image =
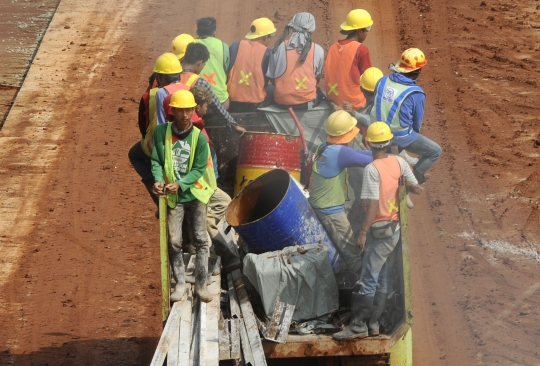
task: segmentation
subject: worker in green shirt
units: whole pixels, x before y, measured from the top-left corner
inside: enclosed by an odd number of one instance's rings
[[[154,135],[154,141],[151,160],[152,164],[152,172],[155,182],[153,188],[156,195],[167,194],[167,202],[168,250],[174,278],[176,282],[175,289],[171,296],[171,301],[180,301],[185,292],[185,272],[182,248],[182,224],[185,214],[190,216],[193,229],[196,248],[195,273],[195,293],[204,302],[210,302],[212,298],[206,287],[208,267],[209,243],[207,232],[207,203],[217,187],[209,146],[205,136],[197,127],[193,126],[191,119],[197,105],[192,92],[185,90],[180,90],[173,94],[170,101],[174,121],[157,126]]]

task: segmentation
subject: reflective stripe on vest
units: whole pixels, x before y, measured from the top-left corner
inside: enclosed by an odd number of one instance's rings
[[[262,64],[264,56],[268,48],[261,43],[245,40],[240,40],[236,60],[229,74],[228,89],[231,101],[237,102],[254,103],[260,103],[266,98],[265,81],[265,76],[262,69]]]
[[[312,42],[311,48],[303,64],[299,63],[300,55],[296,49],[286,50],[288,41],[285,41],[286,57],[287,61],[286,65],[286,69],[283,75],[275,79],[275,93],[274,98],[277,103],[285,105],[295,105],[309,102],[314,100],[316,96],[316,87],[317,81],[314,74],[314,52],[315,44]]]
[[[350,73],[357,51],[362,44],[356,41],[352,41],[342,46],[339,42],[334,43],[329,49],[325,66],[325,89],[329,100],[342,107],[344,101],[349,102],[354,109],[357,110],[365,106],[366,100],[360,88],[359,80],[352,80]]]
[[[344,205],[348,198],[348,175],[346,167],[339,174],[333,177],[327,178],[319,174],[317,164],[317,160],[321,157],[319,156],[314,162],[312,168],[312,172],[309,184],[309,196],[308,200],[313,207],[321,209],[337,206]],[[319,151],[324,145],[320,145],[317,150],[316,157]]]
[[[214,37],[207,37],[205,38],[197,39],[197,43],[201,43],[207,47],[211,57],[209,59],[200,73],[208,82],[220,102],[223,103],[230,97],[227,90],[227,76],[224,67],[224,51],[223,49],[224,45],[222,41]]]
[[[379,211],[374,221],[374,222],[383,221],[394,221],[399,220],[399,201],[398,197],[399,179],[401,175],[401,169],[397,156],[390,155],[383,159],[376,159],[371,163],[375,166],[379,173],[380,178],[379,199]]]
[[[217,188],[217,184],[209,145],[208,146],[208,160],[206,169],[202,176],[190,188],[190,192],[200,201],[206,205]],[[172,124],[170,121],[167,126],[164,148],[165,161],[164,164],[164,173],[167,184],[175,183],[176,179],[174,173],[172,153]],[[198,139],[201,132],[198,128],[193,127],[193,129],[190,146],[191,150],[188,169],[188,172],[191,171],[196,150]],[[167,194],[167,198],[168,206],[172,208],[176,207],[178,196],[177,194]]]
[[[384,76],[380,81],[375,92],[374,106],[373,107],[370,116],[371,122],[380,121],[384,121],[389,125],[395,138],[409,135],[412,131],[412,126],[407,126],[403,127],[399,119],[399,112],[402,104],[406,97],[412,93],[424,93],[420,87],[416,86],[409,86],[390,80],[389,76]]]
[[[156,98],[156,94],[159,88],[154,88],[149,91],[148,114],[148,118],[149,122],[147,128],[145,137],[141,140],[141,146],[144,152],[147,156],[151,157],[152,153],[151,149],[149,147],[150,142],[152,141],[155,129],[157,125],[157,113]]]

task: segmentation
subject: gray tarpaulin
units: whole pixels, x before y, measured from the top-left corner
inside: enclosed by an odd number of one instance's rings
[[[293,317],[293,321],[299,322],[321,316],[338,309],[339,305],[338,299],[339,295],[336,280],[325,247],[317,244],[289,247],[282,250],[257,255],[249,253],[244,259],[243,272],[260,295],[262,300],[266,315],[271,318],[276,301],[296,305]],[[303,248],[306,252],[302,250],[298,248]]]
[[[295,112],[303,128],[308,147],[311,152],[315,152],[315,148],[326,139],[325,126],[326,119],[334,111],[328,102],[324,101],[312,110],[299,110]],[[288,111],[272,105],[258,110],[265,113],[268,120],[277,133],[281,133],[299,135],[299,133],[295,123]]]

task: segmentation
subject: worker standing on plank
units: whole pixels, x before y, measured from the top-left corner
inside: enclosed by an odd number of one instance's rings
[[[244,37],[247,39],[232,43],[230,49],[230,57],[231,59],[229,69],[228,90],[230,97],[230,104],[229,111],[236,112],[247,112],[254,111],[258,108],[270,104],[273,97],[272,93],[269,94],[266,89],[268,82],[266,75],[271,51],[267,46],[277,30],[271,20],[267,18],[260,18],[253,21],[250,28],[250,32]]]
[[[322,75],[324,64],[324,52],[323,48],[311,41],[311,36],[315,29],[315,19],[312,14],[306,12],[296,13],[285,28],[284,32],[275,44],[269,62],[267,75],[275,86],[274,99],[278,106],[282,108],[292,107],[296,109],[311,109],[317,106],[323,96],[322,92],[316,86]],[[286,39],[292,30],[290,37]]]
[[[187,45],[196,41],[191,35],[187,34],[181,34],[174,38],[171,44],[171,53],[174,53],[178,58],[180,62],[183,59]],[[148,91],[153,88],[157,87],[156,73],[154,72],[149,78],[149,86],[147,90]]]
[[[209,84],[222,105],[228,110],[229,100],[229,95],[227,89],[227,72],[229,68],[230,57],[228,45],[215,37],[216,33],[216,19],[212,17],[206,17],[197,20],[197,33],[198,37],[197,42],[206,46],[210,54],[210,56],[200,74]]]
[[[202,87],[210,92],[212,96],[212,102],[207,109],[220,116],[221,120],[223,121],[238,133],[243,134],[246,130],[237,124],[233,118],[221,104],[208,83],[204,78],[198,77],[210,56],[206,46],[199,42],[188,44],[184,58],[181,63],[182,67],[182,71],[180,75],[180,83],[186,85],[190,88],[194,86]],[[159,90],[156,94],[158,118],[158,124],[165,123],[168,112],[167,98],[171,98],[166,90]]]
[[[180,90],[173,94],[170,103],[175,121],[157,126],[154,135],[154,144],[152,152],[152,172],[155,181],[153,189],[156,195],[167,194],[167,221],[169,244],[169,256],[176,284],[175,289],[171,296],[171,301],[180,301],[185,291],[185,270],[183,261],[182,242],[182,224],[185,214],[189,215],[194,234],[197,254],[195,264],[195,293],[204,303],[213,300],[206,287],[208,268],[209,245],[207,230],[207,204],[217,187],[209,146],[205,137],[198,128],[193,126],[191,119],[197,105],[191,92],[184,90]]]
[[[333,338],[337,340],[345,340],[365,337],[379,334],[379,325],[378,320],[382,313],[386,303],[388,288],[388,273],[391,269],[387,264],[387,260],[399,241],[400,235],[399,216],[398,212],[399,206],[398,190],[400,178],[404,177],[413,193],[419,194],[422,190],[418,183],[407,162],[400,157],[388,154],[393,136],[388,125],[383,122],[375,122],[368,128],[366,137],[373,155],[373,162],[365,167],[361,196],[362,202],[367,205],[367,215],[357,240],[358,246],[364,250],[364,254],[361,275],[351,299],[352,315],[350,323],[340,332],[334,334]]]
[[[153,179],[151,167],[151,160],[153,140],[153,136],[157,123],[157,106],[156,95],[160,87],[164,87],[179,80],[181,70],[181,66],[176,55],[169,53],[165,53],[156,60],[153,70],[156,80],[157,86],[146,92],[142,97],[139,105],[138,124],[142,136],[142,140],[134,145],[130,150],[128,154],[129,160],[136,171],[140,176],[152,199],[157,207],[159,203],[158,199],[153,192]]]
[[[394,136],[392,143],[396,145],[402,150],[422,156],[413,168],[413,172],[419,183],[423,184],[426,180],[425,173],[438,160],[442,153],[440,146],[428,138],[420,134],[424,113],[425,95],[423,90],[415,83],[422,69],[427,63],[424,53],[417,48],[410,48],[403,52],[399,61],[395,64],[390,64],[389,68],[394,74],[381,78],[376,87],[374,105],[371,111],[371,121],[384,121],[389,125]]]
[[[348,148],[346,145],[358,135],[359,131],[356,120],[345,111],[336,111],[329,116],[326,123],[327,142],[318,147],[315,155],[309,187],[310,191],[309,201],[321,223],[338,251],[346,263],[347,271],[351,272],[360,273],[362,262],[361,252],[356,244],[356,239],[345,211],[344,205],[348,197],[347,167],[364,167],[373,161],[372,152]]]
[[[218,229],[217,225],[224,217],[228,206],[231,201],[231,197],[217,186],[216,190],[208,202],[207,219],[207,229],[213,244],[215,253],[220,256],[223,267],[223,272],[227,273],[240,267],[240,259],[237,254],[237,249],[230,246],[234,243],[229,243]],[[206,113],[207,107],[212,101],[212,96],[210,92],[201,87],[193,87],[191,90],[197,104],[192,120],[193,125],[200,129],[206,136],[207,140],[211,147],[212,158],[214,166],[217,166],[217,156],[204,127],[204,123],[202,118]]]
[[[373,24],[373,20],[368,12],[362,9],[356,9],[349,12],[345,22],[341,24],[341,29],[340,33],[346,36],[346,39],[337,41],[329,48],[324,71],[325,75],[325,87],[327,98],[339,107],[344,107],[344,102],[347,102],[355,110],[359,110],[365,106],[366,102],[364,94],[359,91],[359,81],[360,77],[366,70],[372,66],[368,48],[363,44]]]

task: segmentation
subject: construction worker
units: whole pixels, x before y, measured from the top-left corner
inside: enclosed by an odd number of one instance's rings
[[[322,76],[324,64],[324,52],[323,48],[311,41],[311,36],[315,29],[315,19],[312,14],[305,12],[294,14],[292,19],[285,28],[284,32],[275,44],[269,62],[267,76],[275,86],[274,99],[278,106],[282,108],[292,107],[296,109],[311,109],[317,106],[323,96],[322,92],[316,86]],[[289,38],[285,40],[289,35],[293,31]]]
[[[239,134],[243,134],[246,130],[237,124],[231,116],[219,101],[208,82],[204,78],[198,77],[210,56],[207,47],[199,42],[188,44],[185,55],[181,63],[182,67],[179,83],[183,85],[174,86],[180,89],[188,89],[195,86],[201,87],[209,91],[212,96],[212,102],[209,106],[209,113],[212,112],[220,116],[222,120]],[[156,93],[157,113],[158,124],[166,123],[166,115],[169,114],[168,107],[168,99],[171,94],[165,89],[161,89]]]
[[[229,100],[229,95],[227,89],[227,72],[229,68],[229,64],[230,58],[228,45],[215,37],[216,33],[216,19],[212,17],[207,17],[196,20],[197,28],[196,32],[198,36],[197,42],[205,45],[208,49],[210,56],[200,73],[209,84],[220,102],[224,105],[225,109],[228,109]]]
[[[359,109],[355,109],[349,102],[345,101],[343,103],[343,108],[337,108],[342,109],[349,113],[356,118],[361,129],[363,129],[362,133],[365,137],[367,127],[370,125],[370,112],[373,105],[374,95],[374,91],[376,84],[383,76],[383,74],[381,70],[375,67],[370,67],[364,71],[359,80],[361,93],[365,98],[365,106]]]
[[[266,75],[268,68],[270,54],[270,50],[267,46],[277,30],[271,20],[267,18],[258,18],[253,21],[250,28],[250,32],[245,36],[245,40],[234,42],[230,47],[230,55],[231,59],[229,69],[228,91],[230,98],[229,112],[246,112],[253,111],[262,106],[268,105],[272,102],[268,99],[273,95],[268,93],[266,89],[268,82]]]
[[[366,137],[373,155],[373,162],[365,167],[363,181],[361,197],[362,201],[367,207],[367,215],[357,240],[357,245],[364,250],[363,263],[359,281],[352,294],[351,302],[352,314],[350,323],[340,332],[334,334],[333,338],[337,340],[346,340],[356,338],[362,338],[379,334],[379,325],[378,320],[382,313],[386,302],[388,290],[388,273],[391,269],[387,264],[387,260],[399,241],[400,235],[399,216],[398,212],[399,202],[398,192],[400,177],[404,177],[412,192],[419,194],[422,190],[418,183],[407,162],[400,157],[388,154],[393,136],[388,125],[384,122],[375,122],[369,126]]]
[[[181,34],[174,38],[171,44],[171,53],[174,53],[178,58],[180,62],[183,59],[187,45],[196,41],[191,35],[187,34]],[[149,78],[149,85],[147,91],[153,88],[157,87],[156,73],[152,73],[152,74]]]
[[[344,205],[348,197],[347,167],[364,167],[373,161],[372,153],[368,151],[352,149],[346,146],[359,134],[356,120],[351,115],[344,111],[336,111],[329,116],[326,122],[327,142],[318,147],[315,155],[309,187],[310,191],[309,201],[321,223],[329,235],[331,240],[346,263],[347,271],[351,272],[360,273],[362,262],[361,252],[356,244],[356,239],[345,211]]]
[[[142,136],[142,140],[136,143],[130,150],[128,154],[129,160],[136,171],[140,176],[152,199],[157,207],[159,203],[158,198],[154,195],[152,186],[154,182],[151,170],[151,160],[153,140],[153,135],[157,124],[156,99],[156,94],[160,87],[166,86],[179,80],[181,69],[180,63],[175,55],[171,53],[165,53],[158,57],[153,68],[153,72],[156,77],[157,86],[148,91],[143,95],[139,104],[138,124]]]
[[[208,144],[205,137],[198,128],[193,126],[191,119],[197,105],[191,92],[183,89],[173,94],[170,103],[175,121],[157,126],[154,135],[154,144],[152,152],[152,171],[155,181],[153,189],[156,195],[167,194],[167,220],[169,244],[169,254],[173,275],[176,282],[175,289],[171,296],[171,301],[180,301],[185,291],[185,277],[182,247],[182,224],[185,214],[189,215],[193,230],[197,254],[195,264],[195,292],[203,302],[210,302],[212,298],[206,288],[208,265],[209,244],[207,230],[207,205],[217,186]]]
[[[372,66],[368,48],[363,44],[373,24],[373,20],[368,12],[362,9],[356,9],[349,12],[345,22],[341,24],[341,34],[346,35],[346,39],[337,41],[329,48],[324,71],[325,73],[325,89],[328,99],[339,107],[344,107],[344,102],[348,102],[354,110],[359,110],[365,106],[366,102],[365,96],[359,90],[359,81],[360,77],[366,70]]]
[[[442,153],[440,146],[428,138],[420,134],[424,113],[425,95],[423,90],[415,83],[422,69],[427,63],[424,53],[417,48],[409,48],[403,52],[399,61],[395,64],[390,64],[389,68],[394,74],[381,78],[376,87],[374,104],[370,115],[372,121],[384,121],[389,125],[394,136],[392,143],[396,145],[402,150],[419,155],[420,159],[413,168],[413,172],[419,183],[423,184],[426,180],[425,173],[438,160]]]

